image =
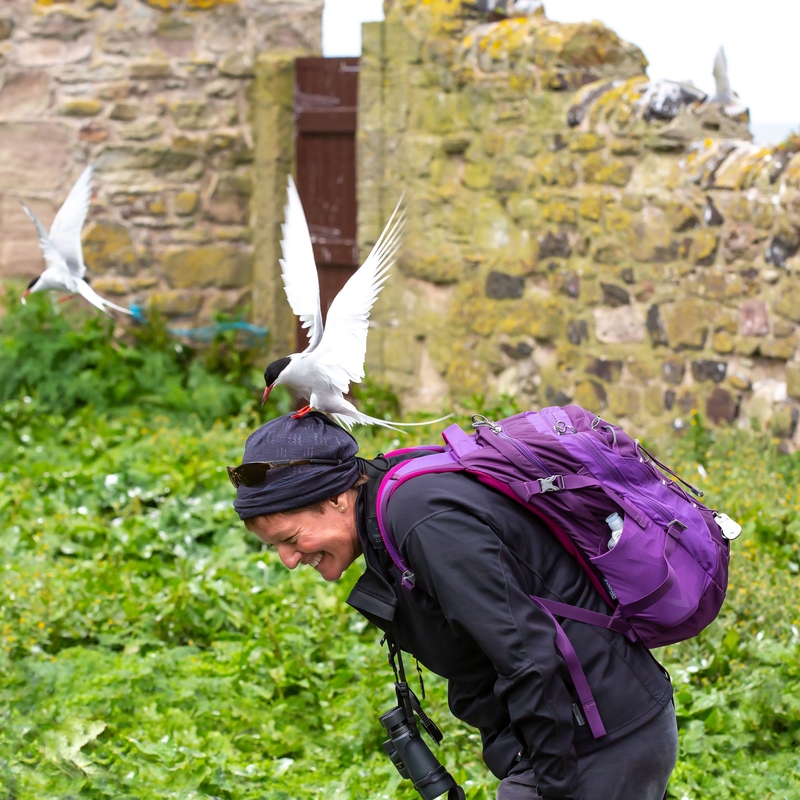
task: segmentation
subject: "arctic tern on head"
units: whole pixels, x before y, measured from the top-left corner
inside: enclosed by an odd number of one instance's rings
[[[269,364],[264,374],[266,385],[262,405],[276,385],[288,385],[310,403],[296,414],[301,416],[312,408],[329,414],[336,421],[349,429],[356,423],[375,424],[391,428],[402,423],[390,423],[361,413],[344,397],[351,383],[363,380],[370,311],[387,277],[399,247],[404,218],[400,200],[384,230],[363,265],[352,275],[331,304],[323,330],[318,276],[312,242],[303,208],[293,180],[289,175],[287,201],[282,228],[282,277],[289,304],[307,332],[309,343],[304,352],[292,354]]]
[[[66,291],[70,295],[79,294],[103,312],[108,313],[107,306],[130,315],[130,311],[103,298],[92,289],[84,278],[86,270],[83,258],[80,234],[87,214],[91,196],[91,180],[93,169],[90,164],[79,177],[56,216],[48,234],[43,225],[29,208],[22,204],[24,210],[33,222],[39,235],[39,241],[47,266],[43,273],[31,281],[21,298],[24,304],[29,293],[50,290]]]

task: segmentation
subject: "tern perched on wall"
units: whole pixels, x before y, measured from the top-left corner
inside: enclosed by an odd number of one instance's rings
[[[39,235],[39,241],[47,267],[43,273],[31,281],[21,298],[24,304],[27,296],[33,292],[52,290],[68,292],[68,296],[79,294],[96,307],[107,314],[107,307],[129,314],[129,310],[110,302],[99,295],[92,289],[84,278],[86,270],[83,258],[80,234],[86,218],[91,197],[91,181],[93,170],[91,163],[79,177],[56,216],[48,234],[43,225],[29,208],[22,204],[24,210],[33,222]]]
[[[348,429],[356,423],[388,427],[427,424],[431,423],[389,423],[362,413],[344,397],[351,383],[363,380],[370,311],[394,263],[404,223],[401,198],[384,230],[364,263],[349,279],[331,304],[323,329],[319,283],[312,242],[299,194],[290,175],[288,183],[288,196],[282,228],[282,277],[289,304],[308,334],[308,346],[303,352],[292,354],[269,364],[264,374],[266,385],[262,405],[276,385],[288,385],[308,401],[309,405],[295,413],[300,417],[313,408],[326,413]]]

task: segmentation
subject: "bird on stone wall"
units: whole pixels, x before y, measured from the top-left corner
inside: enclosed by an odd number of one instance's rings
[[[313,409],[327,413],[336,421],[349,429],[356,423],[378,425],[389,428],[428,424],[442,420],[419,423],[389,423],[362,413],[345,397],[351,383],[363,380],[370,311],[395,261],[405,220],[401,197],[384,230],[364,263],[351,277],[333,300],[323,329],[319,284],[311,237],[302,204],[294,182],[289,175],[281,245],[283,257],[280,261],[285,292],[292,310],[307,331],[308,345],[303,352],[289,355],[270,363],[264,373],[266,387],[262,399],[262,406],[275,386],[287,385],[310,403],[294,415],[302,416]]]
[[[468,15],[484,16],[488,15],[497,20],[509,17],[521,17],[530,16],[540,11],[543,3],[539,0],[477,0],[473,2],[461,2],[462,12]]]
[[[715,58],[713,70],[713,74],[715,81],[715,94],[708,99],[708,104],[715,103],[721,105],[725,113],[729,116],[734,117],[747,112],[747,108],[740,100],[737,94],[732,90],[728,72],[727,60],[724,52],[724,48],[720,47]]]
[[[55,290],[69,293],[61,301],[78,294],[106,314],[109,307],[127,314],[132,312],[103,298],[92,289],[85,278],[86,267],[84,263],[80,234],[86,218],[91,197],[91,181],[93,170],[91,163],[79,177],[53,221],[49,234],[34,213],[23,202],[22,207],[35,225],[47,268],[37,277],[32,280],[20,299],[24,304],[28,295],[34,292]]]

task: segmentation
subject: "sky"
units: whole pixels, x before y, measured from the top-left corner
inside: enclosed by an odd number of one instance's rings
[[[790,0],[674,0],[544,0],[547,18],[566,22],[599,19],[623,38],[640,46],[649,62],[648,75],[654,79],[689,80],[707,92],[714,92],[713,63],[719,45],[725,48],[732,87],[750,108],[752,129],[758,142],[778,142],[792,130],[800,129],[800,91],[790,86],[797,69],[797,33],[800,28],[800,1]],[[323,52],[326,56],[359,55],[361,50],[360,25],[363,21],[383,19],[382,0],[326,0],[323,21]]]

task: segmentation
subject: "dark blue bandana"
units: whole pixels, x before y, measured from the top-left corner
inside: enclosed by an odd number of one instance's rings
[[[356,456],[358,444],[350,433],[320,412],[311,412],[300,418],[286,415],[270,421],[251,434],[246,441],[242,463],[311,458],[321,458],[343,461],[338,465],[301,465],[276,468],[267,472],[265,482],[255,487],[239,486],[233,505],[241,520],[296,509],[343,493],[354,485],[359,475],[359,465]]]

